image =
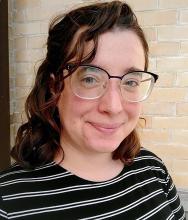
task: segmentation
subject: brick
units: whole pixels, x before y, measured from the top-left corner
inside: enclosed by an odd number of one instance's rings
[[[9,1],[8,4],[8,12],[12,12],[14,8],[14,6],[13,1]]]
[[[149,149],[161,158],[162,158],[162,160],[166,159],[170,159],[187,160],[188,158],[188,147],[184,145],[182,146],[179,144],[175,145],[172,143],[173,144],[167,143],[169,144],[164,143],[166,144],[154,144],[149,146]]]
[[[14,40],[13,39],[9,39],[9,48],[14,48]],[[11,54],[11,52],[9,51],[10,56]]]
[[[10,101],[9,105],[10,107],[9,112],[10,110],[10,115],[14,113],[15,109],[15,105],[14,107],[15,102],[11,100]],[[10,123],[11,125],[11,122]]]
[[[47,37],[48,36],[44,36],[43,35],[39,36],[36,36],[27,38],[27,47],[30,49],[38,49],[46,47]]]
[[[158,40],[163,41],[168,41],[166,40],[174,41],[183,40],[187,40],[188,26],[188,25],[177,26],[171,25],[173,26],[167,26],[161,27],[163,26],[158,27]]]
[[[22,114],[18,112],[15,112],[12,116],[12,122],[14,123],[18,123],[22,121]]]
[[[158,1],[156,0],[141,0],[143,1],[137,0],[129,0],[125,1],[135,10],[137,11],[144,10],[149,10],[156,9],[158,6]]]
[[[188,93],[187,88],[161,88],[155,87],[152,92],[152,93],[148,99],[147,101],[150,102],[183,102],[187,101],[188,97]]]
[[[11,10],[9,6],[8,12],[8,16],[9,26],[11,24],[14,19],[13,16],[14,16],[13,13],[14,15],[13,10],[12,8]],[[13,4],[9,4],[7,5],[11,5]]]
[[[45,10],[44,8],[43,10],[39,7],[35,8],[27,8],[26,13],[26,20],[29,21],[36,21],[40,20],[40,21],[48,18],[49,15],[46,15]]]
[[[187,24],[188,22],[188,10],[181,10],[180,13],[180,24]]]
[[[182,54],[186,54],[184,55],[188,54],[188,42],[182,42],[181,44],[181,48],[180,53]]]
[[[15,93],[13,89],[10,89],[9,94],[10,100],[14,100],[15,98]]]
[[[188,72],[184,72],[182,73],[178,73],[177,76],[177,85],[183,87],[188,87]]]
[[[13,16],[14,22],[24,22],[25,20],[25,11],[24,10],[20,10],[18,11],[14,11]]]
[[[27,38],[21,37],[17,38],[15,38],[14,42],[14,46],[16,50],[25,49],[26,49],[27,45]]]
[[[186,102],[184,103],[179,103],[175,104],[178,105],[176,107],[177,115],[180,116],[184,115],[184,116],[188,115],[188,103]]]
[[[47,34],[49,29],[49,22],[40,22],[40,33],[43,34]]]
[[[17,88],[16,89],[16,98],[19,99],[26,98],[31,90],[31,88],[30,87],[26,87],[22,88],[23,87],[19,87]]]
[[[149,60],[148,71],[151,72],[156,72],[156,59],[155,58],[151,58],[150,56]]]
[[[174,70],[183,71],[187,71],[188,69],[188,57],[165,57],[163,58],[158,58],[157,61],[157,70],[158,72],[167,71],[165,72],[170,71],[174,72]]]
[[[167,143],[169,140],[169,134],[168,130],[156,129],[158,130],[150,129],[143,129],[143,130],[140,135],[141,136],[141,140],[143,143],[158,142]]]
[[[188,0],[159,0],[159,8],[183,8],[188,7]]]
[[[176,173],[187,174],[188,168],[188,160],[173,160],[173,172]]]
[[[157,31],[155,27],[143,27],[143,30],[145,34],[147,41],[150,42],[148,41],[153,41],[157,40]]]
[[[15,84],[16,82],[16,87],[30,87],[32,86],[34,81],[33,76],[34,75],[29,74],[25,75],[27,74],[20,74],[18,75],[17,75]]]
[[[146,26],[163,25],[176,24],[177,20],[177,11],[175,10],[160,10],[155,11],[147,11],[137,12],[137,14],[138,20],[141,25]]]
[[[178,144],[187,145],[188,141],[188,130],[173,130],[172,133],[171,137],[171,141],[175,144]]]
[[[25,114],[24,110],[21,112],[16,112],[21,116],[15,116],[18,117],[13,119],[18,122],[14,122],[15,128],[15,136],[17,133],[17,131],[20,126],[24,123],[27,122],[26,112]]]
[[[15,66],[15,74],[26,74],[33,73],[34,72],[33,65],[30,63],[16,63]]]
[[[12,88],[15,86],[15,79],[10,77],[9,78],[9,87]]]
[[[139,119],[138,126],[136,126],[140,129],[147,128],[151,128],[152,124],[152,117],[150,116],[143,115],[142,117],[145,119]]]
[[[178,117],[153,117],[152,120],[152,127],[155,128],[162,128],[167,129],[165,128],[172,129],[188,129],[188,116],[180,116]]]
[[[176,42],[152,42],[149,44],[150,50],[150,56],[174,56],[172,55],[177,56],[175,55],[179,54],[180,48],[180,43]]]
[[[175,103],[162,103],[164,102],[160,103],[159,101],[155,103],[151,103],[145,102],[143,105],[143,110],[144,114],[149,115],[161,115],[172,116],[176,114],[176,107]]]
[[[8,31],[9,39],[13,40],[13,37],[15,33],[14,32],[14,27],[13,26],[9,26],[8,29]]]
[[[19,62],[32,62],[32,61],[34,62],[39,61],[44,58],[44,51],[41,49],[29,49],[31,50],[27,49],[29,50],[21,50],[17,52],[16,53],[16,61]]]
[[[156,74],[160,75],[159,76],[159,78],[155,85],[155,87],[173,87],[175,85],[176,79],[176,73],[172,72],[168,73],[164,72],[160,72],[156,71]]]
[[[78,7],[83,6],[83,2],[78,0],[75,3],[75,0],[59,0],[51,1],[41,0],[41,7],[43,11],[45,11],[44,19],[48,14],[48,18],[46,19],[52,18],[56,15],[67,13],[69,11]]]
[[[25,107],[25,102],[26,98],[22,98],[22,99],[17,100],[15,106],[15,111],[19,112],[23,112]]]
[[[38,0],[15,0],[14,3],[14,8],[19,9],[19,10],[22,9],[35,7],[39,7],[40,5],[40,1]]]
[[[49,8],[57,7],[59,9],[64,7],[65,6],[72,5],[70,6],[74,5],[75,7],[83,5],[83,1],[81,0],[62,0],[64,1],[60,0],[48,1],[44,0],[40,0],[41,2],[41,7],[48,7],[46,8],[51,7]],[[88,0],[87,0],[87,4],[88,3]],[[96,3],[96,1],[93,1],[94,2]],[[89,2],[93,2],[91,1],[89,1]]]
[[[13,66],[13,62],[15,62],[11,59],[9,59],[9,78],[14,78],[15,76],[15,66]]]
[[[34,22],[36,23],[32,22],[34,23],[22,23],[24,24],[20,23],[15,25],[15,30],[14,34],[17,35],[27,35],[36,34],[40,33],[40,23]]]
[[[188,175],[186,174],[184,174],[172,173],[174,184],[179,188],[186,188],[184,189],[188,188]]]

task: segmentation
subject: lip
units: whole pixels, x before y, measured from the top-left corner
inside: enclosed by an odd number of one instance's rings
[[[103,133],[109,134],[114,133],[121,127],[122,123],[118,123],[108,124],[101,123],[89,122],[89,124],[97,130]]]

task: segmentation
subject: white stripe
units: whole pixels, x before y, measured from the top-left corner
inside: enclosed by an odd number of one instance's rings
[[[172,199],[168,200],[169,202],[169,204],[175,201],[175,199],[176,201],[178,197],[177,193]]]
[[[168,191],[169,194],[174,188],[176,186],[172,183]]]
[[[175,217],[173,213],[171,213],[167,218],[166,220],[170,220],[174,218]]]
[[[154,160],[158,162],[163,166],[164,165],[162,161],[158,158],[154,156],[137,156],[139,157],[135,157],[134,160],[135,161],[140,161],[141,160],[142,161],[147,159]]]
[[[7,215],[11,218],[20,217],[29,215],[42,213],[46,212],[55,211],[61,210],[74,208],[84,206],[101,203],[115,199],[116,199],[125,195],[137,188],[130,187],[130,188],[109,196],[88,200],[76,202],[55,206],[40,208],[28,210],[21,211],[10,213]],[[148,181],[144,181],[146,182],[142,184],[136,184],[138,189],[139,188],[142,187],[145,183],[145,185],[148,184]],[[156,191],[158,194],[162,192],[162,190],[160,189]],[[139,200],[142,200],[146,197],[144,197]],[[152,194],[156,193],[154,192],[150,193]],[[137,204],[137,201],[136,202]]]
[[[6,200],[11,200],[21,198],[25,198],[43,196],[55,195],[58,194],[70,192],[80,190],[86,190],[94,188],[96,188],[94,189],[104,187],[103,185],[95,186],[91,185],[87,187],[83,186],[85,185],[79,185],[81,186],[69,187],[63,188],[58,190],[57,192],[57,190],[53,190],[53,192],[51,191],[46,191],[45,194],[43,190],[42,193],[32,194],[29,195],[27,194],[23,196],[22,194],[22,196],[10,197],[12,195],[8,196],[3,196],[3,200],[8,201]],[[141,184],[146,185],[143,183],[151,183],[156,181],[156,178],[154,177],[149,179],[148,179],[144,181],[131,186],[132,187],[127,188],[127,190],[134,188],[134,186],[140,185]],[[109,183],[108,185],[110,185]]]
[[[173,209],[173,213],[176,213],[182,208],[180,204],[174,211]]]
[[[186,219],[185,212],[183,215],[179,220],[183,220]]]
[[[46,164],[42,166],[36,168],[32,170],[27,170],[22,168],[22,170],[15,171],[9,172],[6,173],[1,175],[0,178],[1,178],[11,175],[21,173],[35,172],[36,170],[40,170],[46,168],[52,167],[52,166],[56,165],[55,162],[51,162],[51,163]],[[20,165],[15,165],[10,168],[13,168],[18,166]]]
[[[134,208],[144,202],[147,201],[155,196],[157,196],[157,195],[162,193],[162,190],[159,189],[159,190],[153,192],[148,195],[143,197],[128,205],[119,209],[106,213],[99,215],[86,218],[82,219],[78,219],[81,220],[88,220],[95,219],[100,220],[112,217],[116,215],[118,215],[124,212],[126,212],[133,208]]]
[[[72,174],[67,171],[67,172],[62,173],[49,176],[42,177],[30,178],[15,179],[15,180],[8,181],[1,183],[0,182],[0,186],[5,186],[18,183],[29,182],[37,182],[57,179],[64,177],[74,175]]]
[[[22,170],[15,171],[9,172],[5,174],[2,174],[0,177],[0,178],[4,178],[3,177],[19,173],[23,173],[34,172],[37,170],[40,170],[46,168],[52,167],[56,165],[58,166],[58,163],[57,165],[54,161],[52,162],[51,162],[47,164],[34,168],[36,169],[31,170],[27,170],[22,168]],[[159,162],[163,165],[161,162],[161,160],[156,157],[152,156],[138,156],[140,157],[136,157],[134,160],[134,161],[138,161],[142,160],[141,161],[145,159],[151,159],[155,160]],[[11,168],[18,167],[20,166],[16,164],[11,167]],[[165,171],[161,169],[162,173],[163,172]],[[148,152],[150,151],[144,150]]]
[[[137,218],[137,220],[141,220],[144,219],[144,220],[149,218],[165,207],[170,204],[167,202],[169,201],[165,201],[165,202],[161,204],[149,212],[139,218]]]
[[[5,210],[0,209],[0,216],[6,218],[7,218],[7,212],[3,211]]]
[[[157,180],[161,183],[166,185],[166,183],[167,185],[169,181],[167,181],[164,179],[157,178],[159,179]]]
[[[49,190],[47,191],[31,192],[22,193],[9,195],[3,196],[3,199],[6,200],[16,199],[28,197],[41,196],[48,194],[48,195],[50,194],[52,195],[61,193],[65,190],[70,191],[82,189],[88,189],[93,188],[102,187],[117,183],[117,182],[122,181],[122,180],[127,178],[132,175],[135,175],[139,173],[144,172],[151,168],[149,165],[148,167],[142,168],[138,168],[140,169],[130,171],[114,179],[100,183],[92,184],[81,185],[68,187],[63,189]],[[158,167],[152,167],[152,171],[153,170],[158,170]]]

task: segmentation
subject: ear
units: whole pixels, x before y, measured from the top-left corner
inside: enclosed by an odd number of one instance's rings
[[[49,86],[50,91],[52,95],[55,95],[55,76],[52,72],[50,75]]]

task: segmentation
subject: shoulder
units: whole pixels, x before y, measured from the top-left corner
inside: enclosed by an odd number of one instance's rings
[[[135,158],[134,161],[134,165],[137,167],[144,168],[149,171],[152,171],[152,173],[163,178],[166,178],[168,175],[168,171],[164,163],[161,158],[156,155],[156,154],[145,148],[141,148],[140,152],[139,153]]]
[[[163,188],[164,192],[168,193],[169,188],[174,187],[174,185],[171,177],[169,173],[167,168],[163,162],[162,159],[152,152],[151,151],[144,148],[141,148],[140,153],[135,157],[133,165],[133,169],[138,173],[138,176],[142,176],[142,178],[154,178],[159,185]]]
[[[14,164],[10,166],[10,167],[5,170],[0,172],[0,184],[2,184],[7,181],[11,181],[15,179],[21,178],[28,178],[32,176],[32,177],[39,176],[45,171],[49,170],[54,166],[54,162],[41,166],[37,167],[34,169],[27,169],[22,167],[17,164]]]
[[[47,179],[53,178],[59,172],[55,170],[59,170],[57,165],[56,167],[54,162],[36,168],[34,169],[25,169],[20,166],[16,164],[15,164],[11,166],[7,169],[5,170],[0,172],[0,219],[8,219],[8,214],[7,214],[12,208],[13,207],[17,207],[18,200],[15,199],[14,196],[19,195],[24,195],[25,192],[27,192],[41,188],[41,183],[43,183]],[[13,199],[10,198],[13,197]],[[20,201],[19,202],[22,204]]]
[[[57,179],[57,177],[61,176],[64,174],[54,162],[53,162],[40,166],[34,169],[25,169],[16,164],[1,172],[0,173],[0,196],[8,194],[18,191],[20,191],[25,190],[37,184],[40,188],[41,183],[43,183],[48,180],[53,180]]]
[[[139,154],[135,157],[134,161],[148,162],[156,164],[154,163],[156,163],[162,166],[164,166],[164,164],[161,158],[154,153],[147,149],[142,147],[140,150]]]

